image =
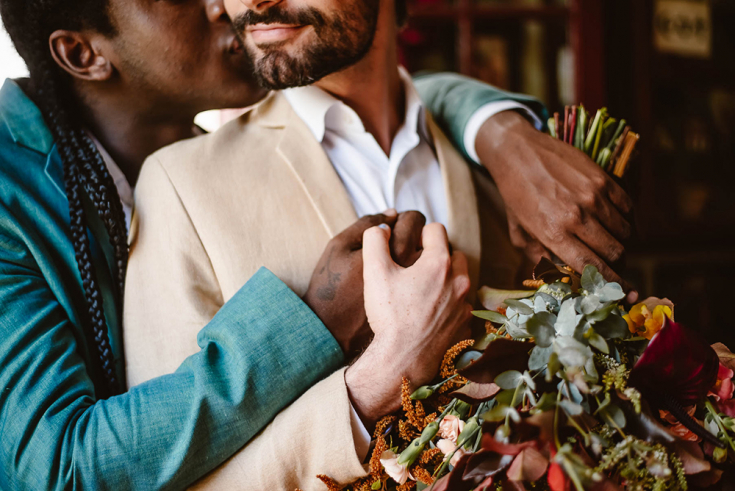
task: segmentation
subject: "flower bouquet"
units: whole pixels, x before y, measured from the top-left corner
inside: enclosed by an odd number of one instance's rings
[[[627,310],[621,303],[625,296],[620,284],[606,282],[594,267],[588,266],[581,275],[544,259],[536,268],[528,291],[503,291],[483,287],[479,294],[486,310],[474,314],[487,322],[484,337],[459,343],[446,353],[437,384],[413,389],[404,379],[401,414],[387,416],[377,425],[369,476],[347,488],[357,490],[521,490],[525,489],[576,490],[681,490],[710,486],[720,481],[724,467],[735,455],[735,405],[732,380],[735,357],[724,345],[709,346],[699,335],[674,322],[674,304],[653,297]],[[342,489],[323,475],[322,479],[332,489]]]

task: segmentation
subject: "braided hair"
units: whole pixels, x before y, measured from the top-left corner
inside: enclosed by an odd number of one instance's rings
[[[88,222],[84,206],[85,200],[90,200],[104,225],[114,252],[116,267],[116,285],[120,298],[123,291],[128,254],[125,218],[120,198],[104,161],[95,144],[85,130],[80,115],[82,106],[76,105],[70,78],[53,60],[48,44],[50,35],[58,29],[77,31],[84,29],[94,29],[103,34],[114,34],[114,29],[108,15],[108,0],[0,0],[0,12],[6,29],[19,53],[25,61],[29,70],[35,99],[53,136],[64,167],[64,178],[69,207],[71,232],[77,265],[81,276],[86,300],[86,311],[82,318],[90,349],[96,352],[97,370],[92,375],[98,397],[103,398],[118,394],[121,388],[109,339],[108,328],[104,314],[102,293],[93,262],[87,230]]]

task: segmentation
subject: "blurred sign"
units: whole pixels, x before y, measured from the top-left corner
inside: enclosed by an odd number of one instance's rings
[[[654,23],[654,42],[657,49],[662,52],[670,53],[687,56],[710,58],[712,50],[712,35],[711,8],[708,1],[666,0],[656,0]]]

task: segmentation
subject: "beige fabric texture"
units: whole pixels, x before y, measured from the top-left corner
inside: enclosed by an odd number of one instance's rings
[[[301,297],[306,292],[311,275],[330,238],[358,220],[344,187],[322,148],[282,95],[274,92],[265,101],[215,133],[175,144],[152,155],[143,167],[136,191],[136,207],[131,230],[131,250],[125,297],[124,334],[127,379],[129,387],[176,370],[185,359],[199,350],[196,340],[198,333],[260,267],[267,267]],[[340,372],[314,387],[282,413],[259,436],[201,483],[195,489],[294,489],[297,485],[305,491],[327,489],[315,480],[315,473],[325,473],[346,483],[362,475],[352,441],[348,398]],[[467,254],[473,286],[514,287],[525,262],[509,242],[502,203],[495,187],[485,176],[471,170],[429,116],[429,125],[445,185],[449,213],[448,234],[453,247]]]

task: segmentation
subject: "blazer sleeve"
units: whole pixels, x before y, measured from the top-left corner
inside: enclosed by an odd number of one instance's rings
[[[238,490],[243,491],[280,490],[326,491],[327,487],[316,476],[326,475],[344,486],[367,475],[366,467],[362,465],[355,450],[350,417],[350,403],[344,379],[345,370],[341,369],[315,386],[289,407],[280,413],[268,427],[222,466],[192,487],[192,491]]]
[[[456,149],[460,151],[467,160],[471,160],[465,147],[464,140],[465,129],[473,114],[489,103],[505,101],[512,101],[525,105],[539,117],[544,124],[548,118],[548,112],[543,104],[538,100],[529,96],[504,91],[480,81],[454,73],[427,73],[417,75],[414,80],[417,89],[422,100],[441,128],[449,137]]]
[[[98,401],[85,363],[83,334],[54,294],[64,283],[44,275],[34,257],[44,252],[41,246],[30,243],[26,229],[14,222],[11,212],[0,205],[0,435],[0,489],[26,490],[164,490],[185,488],[225,461],[271,421],[278,412],[316,382],[339,367],[343,359],[339,347],[315,315],[286,286],[266,270],[259,272],[236,294],[198,334],[199,349],[170,374],[144,383],[121,395]]]

